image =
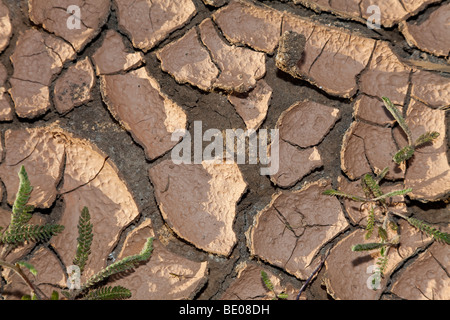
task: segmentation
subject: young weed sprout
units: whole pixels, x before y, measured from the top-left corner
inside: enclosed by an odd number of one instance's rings
[[[2,232],[0,227],[0,246],[2,250],[0,254],[0,268],[11,269],[26,283],[32,294],[23,296],[22,300],[59,300],[59,294],[56,290],[48,297],[27,277],[22,268],[28,269],[35,277],[39,271],[31,264],[23,260],[16,263],[10,263],[5,260],[12,250],[27,243],[40,243],[48,241],[54,236],[64,231],[64,226],[55,224],[34,225],[29,223],[34,207],[27,204],[33,189],[31,185],[25,168],[22,166],[19,173],[20,186],[13,207],[9,226]],[[104,286],[104,281],[112,275],[130,270],[136,267],[142,262],[148,261],[153,250],[153,238],[148,238],[142,250],[139,254],[126,257],[108,266],[92,276],[81,286],[71,286],[60,292],[66,299],[103,300],[114,300],[131,298],[131,293],[128,289],[121,286]],[[84,207],[79,218],[78,227],[77,249],[72,268],[79,280],[89,258],[93,236],[93,227],[88,208]],[[69,279],[72,279],[72,274],[69,274]]]
[[[436,240],[445,244],[450,244],[450,234],[440,231],[421,220],[412,217],[408,217],[400,213],[388,209],[387,200],[393,197],[406,195],[412,191],[411,188],[383,193],[380,187],[380,183],[389,171],[387,167],[376,176],[371,173],[364,174],[361,180],[361,184],[365,197],[345,193],[334,189],[326,190],[323,194],[343,198],[364,204],[368,213],[365,237],[367,240],[371,238],[375,230],[377,230],[377,241],[368,243],[356,244],[351,247],[351,251],[366,251],[379,250],[379,256],[375,272],[379,277],[383,277],[388,261],[388,253],[390,248],[399,244],[400,240],[399,226],[392,217],[395,217],[406,220],[412,226],[432,237]],[[406,161],[412,158],[416,149],[434,141],[440,134],[434,131],[424,133],[417,139],[413,141],[411,132],[405,120],[398,110],[388,98],[382,97],[383,101],[386,107],[398,123],[407,136],[408,141],[408,145],[399,150],[393,157],[393,161],[398,164],[404,166],[406,165]],[[390,238],[388,234],[389,229],[393,231],[394,236]]]

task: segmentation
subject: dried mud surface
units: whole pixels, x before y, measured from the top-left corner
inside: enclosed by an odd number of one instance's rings
[[[35,188],[30,202],[37,207],[33,223],[54,222],[65,224],[65,232],[46,243],[14,250],[8,259],[27,259],[40,271],[35,283],[47,294],[53,290],[47,283],[66,284],[66,270],[75,254],[78,218],[83,205],[89,207],[94,225],[94,247],[83,280],[114,261],[139,252],[147,237],[155,237],[155,249],[149,261],[130,273],[111,278],[109,283],[130,288],[135,299],[272,299],[274,294],[263,287],[259,271],[264,270],[273,282],[276,292],[284,292],[293,300],[305,280],[319,264],[321,253],[330,252],[325,264],[301,297],[309,300],[346,299],[450,299],[450,249],[401,222],[403,243],[394,250],[379,291],[366,286],[377,257],[350,251],[350,245],[364,241],[365,216],[357,204],[321,195],[324,189],[332,187],[362,196],[359,177],[368,172],[390,167],[383,190],[413,187],[411,196],[392,198],[389,209],[430,222],[448,233],[450,229],[449,111],[443,110],[450,105],[449,0],[403,0],[381,1],[381,29],[369,29],[366,25],[368,1],[283,0],[279,1],[219,0],[85,0],[0,0],[0,227],[6,227],[18,184],[17,171],[24,164]],[[171,150],[179,151],[183,135],[171,136],[180,129],[193,135],[199,120],[203,129],[219,134],[229,129],[255,130],[280,129],[280,171],[271,175],[260,175],[261,164],[219,164],[208,161],[190,164],[176,164],[171,161]],[[382,104],[381,96],[388,96],[404,114],[415,139],[428,129],[441,133],[436,143],[419,149],[406,170],[391,162],[393,153],[408,142]],[[28,292],[14,274],[2,272],[0,292],[5,299],[16,299]],[[64,9],[74,4],[81,8],[80,30],[67,28],[71,14]],[[206,151],[207,143],[199,147],[194,145],[191,151]]]

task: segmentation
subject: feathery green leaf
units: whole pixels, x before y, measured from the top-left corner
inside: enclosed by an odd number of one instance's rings
[[[122,259],[108,266],[90,278],[82,288],[82,291],[102,281],[112,275],[126,271],[131,269],[137,266],[141,262],[147,261],[150,257],[153,250],[153,238],[149,238],[144,246],[142,250],[139,254],[130,256]]]
[[[393,191],[382,195],[376,198],[370,200],[375,201],[384,200],[384,199],[401,195],[404,195],[411,192],[412,190],[412,188],[407,188],[409,189],[399,190]]]
[[[323,192],[323,195],[336,196],[342,197],[345,198],[359,202],[364,202],[368,200],[365,198],[353,195],[347,194],[343,192],[338,191],[333,189],[328,189]]]
[[[413,155],[415,150],[414,147],[407,145],[409,146],[406,146],[400,150],[394,155],[393,159],[395,163],[400,164],[405,161],[410,159]]]
[[[361,244],[353,245],[351,249],[353,250],[351,251],[368,251],[372,250],[379,249],[389,244],[385,243],[363,243],[365,244]]]
[[[86,295],[83,299],[84,300],[121,300],[130,298],[132,294],[131,293],[128,289],[121,286],[116,286],[114,287],[104,287],[94,290],[93,290]]]
[[[372,206],[371,209],[369,211],[368,222],[367,222],[365,238],[366,240],[370,238],[371,237],[374,230],[375,222],[374,208]]]
[[[412,145],[412,135],[410,130],[405,120],[400,112],[397,108],[391,101],[390,99],[386,97],[382,97],[385,106],[399,124],[400,126],[406,134],[407,136],[409,146],[410,145]]]
[[[423,232],[431,236],[438,241],[445,242],[443,243],[450,244],[450,234],[445,232],[442,232],[435,228],[427,224],[423,221],[415,218],[409,217],[407,220],[410,224],[418,229]]]
[[[415,142],[415,148],[421,147],[422,146],[436,139],[440,136],[439,132],[434,131],[432,132],[427,132],[421,135]]]
[[[22,226],[28,222],[32,218],[31,212],[35,209],[27,204],[31,196],[31,193],[33,189],[31,185],[26,171],[24,166],[22,166],[18,174],[19,176],[19,188],[12,209],[11,222],[8,228],[9,231],[12,231]]]
[[[5,232],[0,239],[0,243],[11,244],[20,244],[26,242],[35,242],[46,241],[50,239],[51,237],[60,233],[64,230],[64,226],[60,225],[49,224],[41,226],[28,224],[29,225],[20,226],[11,231],[9,230],[5,231]]]
[[[266,272],[262,270],[261,271],[261,277],[263,282],[265,286],[269,291],[273,291],[274,289],[274,287]]]
[[[91,252],[91,246],[93,238],[93,226],[90,221],[90,216],[88,208],[84,207],[81,212],[78,224],[78,233],[79,235],[77,239],[77,248],[76,255],[72,263],[80,268],[80,272],[83,272],[89,256]]]

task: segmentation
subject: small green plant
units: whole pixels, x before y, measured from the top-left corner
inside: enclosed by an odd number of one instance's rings
[[[12,269],[29,287],[31,294],[23,296],[22,300],[59,300],[60,294],[54,290],[49,298],[27,277],[22,268],[27,268],[35,277],[38,272],[33,265],[25,261],[20,261],[14,264],[4,260],[11,251],[20,245],[32,242],[36,243],[48,241],[51,237],[60,233],[64,230],[64,226],[51,224],[40,226],[28,224],[34,210],[32,206],[27,205],[33,190],[24,167],[22,166],[19,173],[20,184],[18,193],[12,209],[11,222],[4,232],[0,234],[0,245],[4,245],[0,258],[0,267]],[[126,257],[106,267],[88,279],[84,285],[73,285],[76,281],[70,282],[71,284],[61,292],[65,299],[104,300],[118,300],[130,298],[131,294],[130,290],[121,286],[105,286],[105,282],[110,276],[130,270],[149,259],[153,250],[153,238],[148,238],[143,248],[139,254]],[[76,253],[73,263],[74,270],[80,270],[72,274],[68,274],[70,280],[80,280],[91,252],[91,246],[93,238],[93,228],[88,208],[84,207],[81,212],[78,224],[78,233]],[[79,279],[73,279],[74,275]]]
[[[405,220],[411,225],[442,243],[450,244],[450,234],[441,231],[427,224],[423,221],[412,217],[408,217],[400,213],[389,210],[387,200],[392,197],[401,195],[405,195],[412,191],[411,188],[384,193],[382,192],[379,184],[389,169],[385,168],[377,177],[369,173],[364,175],[361,180],[362,187],[365,197],[356,196],[332,189],[327,190],[323,193],[327,195],[341,197],[366,204],[368,215],[365,238],[367,240],[371,238],[375,230],[377,230],[377,241],[368,243],[357,244],[352,246],[352,251],[366,251],[379,250],[379,257],[377,263],[378,268],[374,271],[383,277],[388,263],[388,256],[389,248],[398,245],[400,240],[399,228],[397,223],[393,218],[394,216]],[[391,229],[395,235],[390,239],[388,235],[388,229]],[[380,212],[382,219],[378,218],[375,212]]]
[[[261,270],[261,279],[266,289],[273,293],[274,295],[273,301],[274,300],[285,300],[288,298],[288,294],[284,292],[278,293],[278,295],[275,291],[273,283],[272,283],[267,274],[265,271]]]
[[[385,106],[392,115],[407,136],[408,145],[399,150],[393,157],[394,163],[401,164],[408,160],[413,156],[416,149],[425,145],[433,141],[438,138],[440,134],[436,131],[428,132],[424,133],[418,138],[414,142],[413,140],[411,132],[405,120],[400,112],[390,99],[386,97],[382,97]]]
[[[37,270],[29,263],[25,261],[20,261],[16,263],[11,263],[6,261],[7,256],[15,249],[21,245],[29,243],[39,243],[47,241],[53,236],[59,234],[64,230],[64,226],[53,224],[36,225],[28,223],[32,217],[32,212],[34,211],[34,207],[28,204],[33,188],[30,183],[27,173],[23,165],[19,172],[19,188],[12,209],[11,217],[9,225],[3,231],[0,226],[0,245],[1,249],[0,258],[0,267],[10,269],[16,273],[29,287],[34,297],[41,298],[43,294],[27,277],[24,272],[23,268],[28,269],[33,275],[37,275]]]

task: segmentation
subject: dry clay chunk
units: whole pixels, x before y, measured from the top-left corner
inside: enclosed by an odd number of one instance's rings
[[[328,133],[340,117],[340,113],[339,109],[330,107],[311,101],[296,102],[288,109],[282,113],[277,123],[277,127],[279,128],[281,139],[303,148],[314,146],[320,143]]]
[[[373,170],[377,173],[383,170],[384,168],[389,167],[389,171],[385,178],[392,180],[403,178],[404,173],[398,164],[392,161],[392,156],[396,153],[398,149],[392,137],[391,129],[369,124],[359,121],[354,121],[344,136],[341,151],[341,165],[342,169],[350,179],[354,180]]]
[[[213,14],[213,18],[220,28],[227,39],[234,44],[245,44],[257,50],[269,53],[273,52],[278,44],[281,30],[282,13],[278,11],[253,5],[247,2],[241,1],[233,1],[228,5],[220,9]]]
[[[108,30],[102,45],[94,54],[92,57],[94,63],[96,67],[96,71],[97,75],[104,75],[117,73],[123,71],[127,71],[132,68],[140,66],[144,61],[144,55],[140,52],[132,52],[128,53],[124,44],[122,36],[117,32],[113,30]]]
[[[450,52],[450,3],[441,5],[434,11],[423,21],[418,23],[410,22],[405,22],[401,24],[401,30],[409,44],[429,53],[439,56],[448,56]]]
[[[234,107],[236,111],[244,121],[248,130],[257,130],[265,120],[272,95],[273,89],[262,79],[256,83],[256,87],[248,92],[244,93],[233,93],[228,96],[228,100]]]
[[[157,52],[157,56],[161,63],[162,70],[167,72],[173,76],[179,83],[189,83],[206,91],[210,90],[220,71],[213,62],[209,53],[199,39],[196,28],[192,28],[181,38],[167,45]]]
[[[315,24],[308,20],[288,14],[285,14],[283,22],[283,34],[280,40],[280,44],[277,54],[277,67],[295,77],[307,80],[330,94],[345,97],[352,97],[357,91],[356,77],[367,65],[375,44],[374,40],[351,34],[344,30]],[[330,74],[339,74],[339,81],[334,81]]]
[[[95,74],[91,62],[87,56],[84,60],[80,60],[74,65],[70,66],[64,74],[56,80],[54,91],[54,101],[56,110],[60,113],[66,113],[70,111],[75,107],[79,106],[91,100],[91,91],[95,83]]]
[[[148,51],[161,41],[167,37],[170,33],[186,24],[197,12],[194,4],[192,0],[155,0],[151,1],[143,0],[115,0],[114,2],[117,9],[119,28],[125,32],[131,39],[134,47],[144,51]]]
[[[12,27],[9,15],[9,11],[7,7],[2,3],[4,2],[0,1],[0,53],[8,46],[10,38],[11,38],[12,34]]]
[[[300,3],[316,11],[328,11],[342,17],[351,19],[365,23],[369,20],[373,23],[374,14],[379,14],[381,24],[385,27],[391,27],[424,9],[427,6],[432,3],[439,2],[439,0],[386,0],[375,3],[368,0],[335,0],[331,1],[325,0],[294,0],[294,3],[298,4]]]
[[[174,164],[171,160],[166,160],[149,169],[150,178],[155,188],[155,196],[164,219],[179,236],[192,243],[197,247],[209,252],[228,256],[236,242],[236,236],[233,230],[233,224],[236,213],[236,205],[246,188],[246,184],[239,169],[236,164],[226,164],[207,162],[200,164]]]
[[[264,76],[266,71],[265,66],[265,54],[245,48],[234,46],[229,46],[222,40],[217,32],[211,19],[205,19],[199,26],[202,41],[209,50],[213,60],[220,68],[221,72],[217,79],[214,83],[214,87],[220,88],[229,91],[246,92],[255,87],[256,81]]]
[[[207,262],[195,262],[169,252],[158,239],[153,239],[153,250],[150,259],[146,262],[142,264],[131,273],[117,277],[112,277],[108,284],[115,286],[120,285],[127,288],[131,291],[132,295],[131,299],[142,300],[171,300],[184,299],[188,300],[193,298],[200,288],[205,284],[208,271]],[[154,238],[154,233],[150,219],[146,221],[128,234],[123,247],[117,259],[122,259],[128,256],[139,254],[149,237]]]
[[[420,255],[418,259],[403,269],[393,285],[391,292],[404,299],[413,300],[450,300],[450,278],[446,269],[450,264],[450,249],[444,244],[434,243],[426,252]]]
[[[13,112],[11,104],[6,94],[5,84],[7,77],[8,76],[7,71],[3,64],[0,63],[0,121],[11,121],[13,118]]]
[[[44,129],[27,129],[23,130],[8,130],[5,134],[5,148],[6,156],[4,161],[0,167],[0,177],[6,187],[8,203],[13,204],[19,185],[19,180],[18,173],[23,164],[28,174],[33,190],[29,203],[30,204],[40,208],[47,208],[51,207],[56,198],[57,192],[56,187],[61,178],[64,162],[64,144],[54,138],[52,134]]]
[[[426,237],[416,229],[411,226],[405,220],[400,220],[399,225],[401,232],[401,239],[399,247],[395,250],[389,250],[388,254],[389,258],[385,273],[385,277],[380,279],[374,275],[375,268],[378,268],[377,262],[379,257],[379,251],[367,252],[368,251],[356,252],[351,250],[352,246],[358,244],[363,243],[374,242],[373,238],[365,240],[365,230],[359,229],[351,233],[340,241],[334,246],[325,262],[326,270],[324,281],[326,285],[328,293],[335,299],[340,300],[375,300],[379,299],[385,288],[391,274],[400,264],[421,249],[430,243],[431,239]],[[389,237],[395,236],[394,232],[389,229]]]
[[[450,191],[450,167],[448,163],[446,135],[445,111],[432,109],[419,102],[412,99],[406,114],[406,121],[410,129],[413,141],[426,132],[433,131],[439,132],[440,136],[431,143],[416,149],[413,157],[407,164],[407,168],[405,178],[405,187],[414,189],[407,195],[412,198],[423,201],[436,201],[446,199]],[[403,132],[396,130],[394,136],[400,148],[406,145],[406,138]]]
[[[221,39],[210,19],[206,19],[199,25],[199,30],[201,42],[199,40],[196,28],[190,30],[184,37],[166,46],[156,53],[161,61],[163,70],[171,74],[178,82],[185,83],[189,83],[206,91],[217,88],[229,91],[240,92],[246,92],[255,87],[257,81],[265,75],[265,55],[246,48],[228,45]]]
[[[434,108],[441,107],[450,106],[450,77],[445,77],[439,74],[431,72],[421,70],[413,73],[411,83],[412,83],[411,90],[411,96],[416,100],[420,101],[425,104],[429,106]]]
[[[62,38],[70,43],[78,53],[100,32],[102,26],[105,24],[110,12],[110,0],[28,0],[30,20],[37,24],[42,25],[44,29]]]
[[[276,173],[271,176],[271,181],[280,187],[287,188],[293,186],[305,176],[314,170],[323,166],[323,162],[320,153],[316,147],[301,149],[283,140],[279,141],[279,149],[275,150],[272,143],[270,150],[270,159],[274,159],[276,156],[279,160],[279,167]]]
[[[19,37],[15,50],[11,57],[14,68],[14,73],[10,80],[11,86],[10,93],[14,102],[17,115],[21,117],[31,118],[44,113],[50,108],[49,93],[49,86],[56,75],[60,73],[64,63],[74,58],[75,53],[70,45],[56,37],[46,34],[35,29],[29,29]]]
[[[321,248],[330,240],[345,229],[348,225],[339,201],[335,198],[323,195],[323,192],[331,187],[331,181],[320,180],[304,186],[301,190],[278,193],[274,195],[270,204],[256,215],[252,226],[247,233],[247,243],[252,256],[257,256],[276,266],[281,268],[301,279],[307,279],[320,262],[314,258]]]
[[[144,147],[147,158],[154,159],[162,155],[171,149],[178,142],[171,140],[173,131],[186,129],[186,114],[178,105],[161,92],[160,87],[156,80],[149,75],[144,66],[142,68],[123,74],[101,76],[101,90],[103,98],[112,114],[132,135],[135,140]]]
[[[280,279],[265,268],[255,263],[244,262],[236,267],[237,271],[236,279],[230,285],[222,296],[220,300],[271,300],[276,298],[274,292],[277,294],[284,293],[288,295],[287,300],[293,300],[296,298],[297,292],[290,283],[285,287],[282,286]],[[261,275],[262,271],[266,272],[274,290],[270,291],[266,288],[262,280]]]
[[[378,41],[370,63],[366,70],[361,74],[360,81],[360,90],[368,95],[376,97],[387,97],[395,104],[403,105],[407,92],[409,81],[409,77],[412,69],[402,63],[386,42]]]

